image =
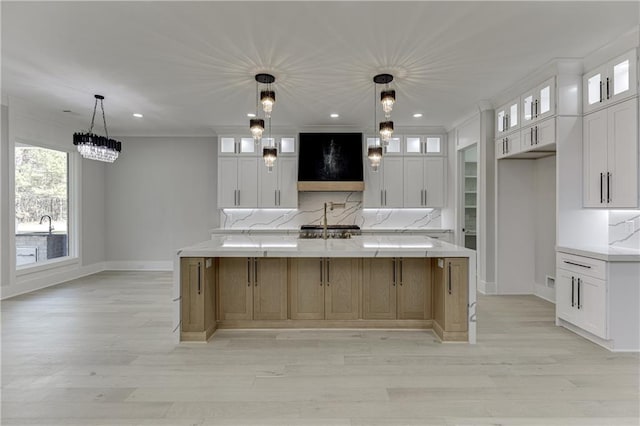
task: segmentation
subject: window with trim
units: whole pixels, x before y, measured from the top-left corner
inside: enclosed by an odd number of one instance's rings
[[[21,143],[16,143],[15,148],[15,228],[16,262],[18,268],[32,266],[69,256],[69,211],[70,154],[68,152]]]

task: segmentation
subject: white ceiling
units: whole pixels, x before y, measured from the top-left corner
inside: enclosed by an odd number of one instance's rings
[[[373,74],[391,72],[398,100],[392,116],[397,126],[447,125],[469,113],[481,101],[491,98],[555,57],[583,57],[639,24],[639,2],[187,2],[2,2],[2,95],[15,96],[56,111],[70,109],[88,122],[95,92],[106,96],[105,106],[111,133],[122,135],[207,135],[227,126],[248,126],[247,113],[255,109],[255,73],[267,71],[275,75],[277,99],[272,119],[274,128],[348,125],[366,129],[373,128]],[[423,119],[411,118],[414,111],[424,113]],[[144,119],[133,119],[133,112],[144,113]],[[328,117],[334,111],[341,115],[337,120]]]

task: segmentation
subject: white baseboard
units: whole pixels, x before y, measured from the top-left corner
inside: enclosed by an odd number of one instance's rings
[[[487,282],[482,280],[478,280],[478,283],[477,290],[481,293],[485,295],[493,295],[497,294],[495,282]]]
[[[546,285],[535,283],[534,288],[534,295],[538,297],[548,301],[555,304],[555,288],[551,288],[546,286]]]
[[[117,271],[173,271],[173,261],[110,261],[106,263],[106,270]]]
[[[69,281],[104,271],[106,269],[104,261],[71,269],[66,268],[60,271],[50,270],[32,274],[32,276],[22,276],[19,281],[12,285],[8,286],[2,286],[0,289],[0,299],[2,300],[56,285]]]

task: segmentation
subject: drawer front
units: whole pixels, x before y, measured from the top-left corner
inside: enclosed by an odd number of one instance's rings
[[[602,260],[570,254],[558,252],[557,255],[557,267],[572,272],[585,275],[602,280],[606,280],[606,262]]]

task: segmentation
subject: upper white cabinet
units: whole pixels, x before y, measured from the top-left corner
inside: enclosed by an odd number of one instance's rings
[[[425,135],[413,136],[409,135],[404,137],[403,150],[405,155],[442,155],[444,151],[443,135]]]
[[[296,157],[290,156],[279,156],[274,165],[273,169],[269,173],[268,168],[259,161],[258,168],[260,169],[258,183],[260,187],[258,193],[258,207],[265,208],[297,208],[298,201],[297,180],[297,161]]]
[[[637,94],[637,50],[634,49],[606,63],[583,75],[583,110],[585,114],[606,106],[633,95]]]
[[[440,157],[428,157],[424,158],[414,157],[404,157],[404,207],[411,208],[423,208],[428,207],[432,208],[443,207],[445,199],[445,179],[444,158]]]
[[[520,127],[519,114],[518,112],[519,108],[519,98],[517,98],[512,101],[502,106],[496,110],[496,123],[495,127],[496,131],[496,137],[504,135],[516,130]]]
[[[399,208],[403,207],[403,157],[383,156],[382,160],[377,172],[374,172],[370,166],[365,166],[365,190],[363,196],[363,203],[365,208]],[[365,157],[365,165],[367,161]]]
[[[525,127],[537,121],[555,114],[555,76],[536,87],[520,96],[521,120],[521,127]]]
[[[297,146],[295,137],[286,136],[278,136],[270,138],[266,137],[261,139],[260,149],[257,154],[260,156],[262,155],[262,148],[266,147],[275,146],[278,152],[278,156],[296,156],[297,152]]]
[[[218,208],[231,208],[236,207],[249,208],[257,206],[258,196],[258,157],[232,157],[220,157],[218,161]]]
[[[584,192],[583,201],[585,207],[632,208],[638,207],[638,112],[637,99],[633,98],[623,102],[584,116],[583,121],[583,168]]]
[[[254,156],[258,156],[258,149],[259,145],[257,145],[252,137],[223,136],[219,138],[219,154],[224,155],[233,155]]]
[[[503,137],[501,137],[496,139],[496,157],[499,159],[511,155],[518,153],[522,150],[521,143],[521,132],[515,132],[511,134]]]
[[[555,118],[549,118],[529,127],[521,132],[521,151],[527,151],[538,150],[556,143],[555,126],[556,122]]]
[[[387,145],[383,147],[383,156],[399,156],[403,155],[402,137],[397,135],[396,137],[392,137]],[[380,138],[367,136],[365,139],[366,143],[364,155],[367,156],[367,149],[372,146],[380,146]]]

